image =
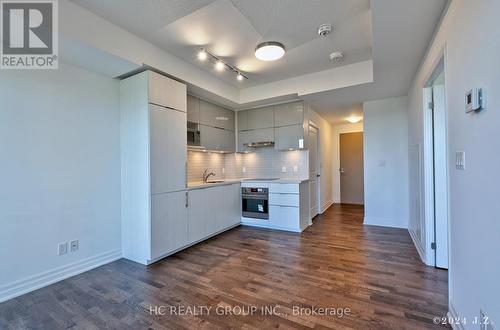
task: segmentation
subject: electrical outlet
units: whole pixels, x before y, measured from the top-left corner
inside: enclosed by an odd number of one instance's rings
[[[286,167],[284,165],[281,170],[282,173],[286,173],[287,171]]]
[[[293,172],[298,172],[298,166],[296,165],[294,166],[293,167]]]
[[[245,173],[246,173],[246,167],[243,166],[242,168],[242,172]]]
[[[78,240],[74,240],[70,242],[70,251],[73,252],[77,251],[79,248],[79,242]]]
[[[67,253],[68,251],[68,243],[66,242],[62,242],[64,243],[59,243],[58,246],[58,255],[63,255]]]
[[[222,173],[225,174],[225,168],[222,168]]]

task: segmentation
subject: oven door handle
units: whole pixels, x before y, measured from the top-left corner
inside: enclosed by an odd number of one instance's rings
[[[268,197],[258,196],[246,195],[242,195],[242,199],[260,200],[268,200]]]

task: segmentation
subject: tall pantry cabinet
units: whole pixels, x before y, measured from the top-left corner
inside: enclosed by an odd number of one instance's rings
[[[122,251],[125,258],[144,264],[148,264],[185,246],[188,241],[187,204],[187,159],[186,128],[187,94],[186,85],[152,71],[146,71],[120,81],[121,160],[122,206]]]

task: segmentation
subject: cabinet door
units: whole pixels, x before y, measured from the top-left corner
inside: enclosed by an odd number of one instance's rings
[[[209,150],[223,150],[226,146],[226,138],[225,131],[222,129],[204,125],[200,125],[201,145]]]
[[[300,149],[305,148],[304,137],[304,130],[303,125],[294,125],[290,126],[278,127],[275,130],[276,136],[276,140],[275,149],[279,150]]]
[[[200,121],[200,100],[197,98],[190,95],[188,95],[187,98],[187,121],[197,123],[201,122]]]
[[[225,218],[224,228],[240,223],[241,219],[241,187],[239,183],[234,185],[225,186],[225,195],[227,203],[226,217]]]
[[[259,129],[251,130],[247,131],[247,140],[249,143],[264,142],[271,142],[275,141],[275,132],[274,128],[266,128],[264,129]]]
[[[189,195],[188,212],[188,238],[189,244],[200,240],[208,235],[209,231],[207,219],[207,202],[206,197],[208,189],[196,189],[194,190],[190,190],[188,194]]]
[[[236,113],[237,117],[237,121],[238,127],[237,126],[238,131],[246,131],[248,128],[247,120],[248,118],[248,110],[242,110],[244,111],[239,111]]]
[[[302,125],[304,121],[304,109],[303,104],[300,100],[299,102],[295,102],[283,104],[278,105],[274,106],[274,113],[275,127],[291,125],[300,124]]]
[[[186,163],[187,159],[186,122],[186,113],[154,105],[150,105],[150,146],[151,194],[178,191],[186,188]]]
[[[203,100],[200,100],[200,124],[213,127],[220,127],[220,122],[216,118],[220,116],[219,115],[221,108],[218,106],[214,104],[207,102]]]
[[[274,115],[273,108],[272,106],[266,107],[255,109],[248,110],[247,119],[247,127],[249,130],[254,129],[270,128],[274,127]]]
[[[231,110],[223,108],[220,108],[219,113],[220,114],[216,117],[217,123],[216,127],[220,127],[225,129],[228,130],[234,131],[235,129],[235,112]]]
[[[244,144],[249,143],[248,138],[248,131],[238,132],[238,152],[246,152],[251,150],[252,149],[248,147]]]
[[[235,136],[235,132],[233,131],[228,130],[224,130],[224,138],[225,142],[223,151],[232,153],[236,151],[236,148],[235,143],[236,145]]]
[[[163,256],[181,248],[187,244],[188,240],[188,229],[186,199],[187,197],[185,191],[153,195],[151,202],[151,208],[152,212],[151,219],[151,259],[155,259]]]
[[[149,102],[159,105],[186,112],[187,108],[187,90],[186,85],[164,76],[152,71],[149,71]]]

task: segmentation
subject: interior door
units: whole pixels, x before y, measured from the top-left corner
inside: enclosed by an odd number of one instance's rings
[[[187,147],[186,130],[186,113],[150,104],[150,148],[151,186],[151,194],[179,191],[186,188],[186,169],[187,155],[186,151]]]
[[[448,269],[448,204],[447,161],[446,116],[445,91],[444,78],[438,79],[433,86],[433,131],[434,147],[434,190],[435,208],[434,212],[435,222],[435,240],[436,246],[435,253],[436,267]]]
[[[364,192],[363,147],[363,132],[355,132],[353,133],[344,133],[340,134],[340,177],[341,199],[341,203],[348,204],[364,204]]]
[[[318,156],[318,132],[317,128],[313,126],[309,126],[308,140],[309,150],[309,173],[310,195],[310,214],[311,218],[315,217],[319,212],[319,180],[320,176]]]

